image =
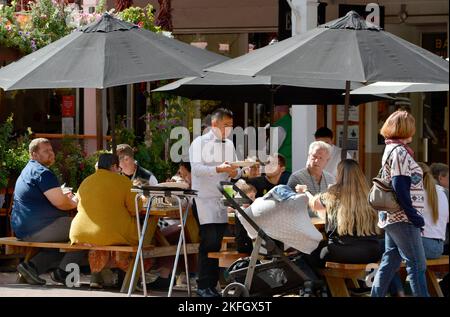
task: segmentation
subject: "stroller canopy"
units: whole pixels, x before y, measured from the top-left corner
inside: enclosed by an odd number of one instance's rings
[[[264,197],[258,198],[249,207],[245,209],[245,213],[270,237],[279,241],[304,253],[309,254],[318,247],[319,242],[322,240],[322,235],[315,227],[312,223],[307,210],[307,199],[305,194],[296,194],[291,196],[287,199],[278,199],[270,194],[276,187],[268,192]],[[257,233],[243,217],[238,214],[239,219],[246,230],[250,238],[254,239],[257,237]]]

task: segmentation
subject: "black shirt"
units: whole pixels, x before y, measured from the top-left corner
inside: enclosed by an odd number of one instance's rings
[[[277,185],[286,185],[288,181],[291,174],[290,172],[286,171],[284,171],[281,175],[278,184],[273,184],[268,181],[265,175],[264,175],[257,177],[248,179],[247,182],[248,183],[254,186],[257,190],[256,198],[257,197],[261,197],[270,190]]]
[[[123,174],[126,176],[131,180],[133,181],[135,179],[139,179],[148,183],[150,182],[150,178],[153,176],[154,176],[151,172],[144,168],[138,165],[137,166],[135,173],[132,175],[127,175]]]

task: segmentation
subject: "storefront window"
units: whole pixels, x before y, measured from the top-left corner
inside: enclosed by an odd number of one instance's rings
[[[58,134],[62,133],[64,128],[66,133],[73,132],[69,134],[75,133],[75,116],[77,115],[75,111],[76,95],[75,89],[34,89],[30,90],[20,90],[4,92],[0,92],[0,102],[2,106],[0,109],[0,121],[4,121],[12,112],[14,115],[14,124],[15,130],[19,133],[23,132],[29,127],[36,133],[51,133]],[[68,123],[68,118],[72,118],[72,122]],[[65,121],[65,127],[63,127],[63,121]],[[64,106],[64,114],[63,111],[63,104]]]

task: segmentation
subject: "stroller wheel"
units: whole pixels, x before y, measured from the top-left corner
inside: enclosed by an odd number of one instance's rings
[[[249,292],[246,287],[242,284],[237,282],[233,282],[225,287],[222,294],[223,297],[249,297]]]

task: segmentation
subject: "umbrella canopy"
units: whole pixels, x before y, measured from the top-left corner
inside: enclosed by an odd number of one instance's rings
[[[140,28],[135,25],[117,19],[105,12],[100,20],[70,34],[26,56],[19,60],[0,69],[0,87],[6,90],[29,89],[68,88],[95,88],[99,89],[141,82],[178,78],[189,76],[198,76],[203,73],[202,69],[227,59],[226,57],[195,47],[174,39]],[[114,115],[114,107],[110,107],[110,115],[113,153],[115,152]],[[97,120],[97,141],[99,149],[102,142],[101,129],[101,120]]]
[[[447,84],[414,83],[396,82],[377,82],[363,87],[352,90],[350,94],[353,95],[377,94],[384,93],[390,93],[395,94],[400,93],[423,92],[449,91],[449,84]]]
[[[273,84],[281,84],[302,80],[322,80],[322,89],[330,89],[325,85],[331,80],[342,81],[342,90],[345,86],[345,102],[342,158],[346,155],[348,116],[348,105],[352,103],[350,98],[351,82],[358,82],[363,84],[380,81],[410,82],[419,83],[437,83],[448,84],[449,72],[448,62],[438,56],[383,30],[377,26],[366,21],[354,11],[350,11],[343,17],[304,33],[254,51],[245,55],[206,69],[208,71],[235,75],[258,76],[269,76]]]
[[[115,18],[106,12],[99,21],[74,32],[19,60],[4,67],[0,71],[0,87],[6,90],[48,88],[95,88],[99,89],[133,83],[201,75],[204,68],[226,60],[224,56],[213,53],[138,27],[134,25]]]
[[[433,83],[448,83],[449,69],[449,63],[438,56],[381,29],[377,26],[367,22],[354,11],[350,11],[345,17],[335,20],[304,33],[254,51],[246,55],[221,63],[205,70],[236,75],[259,76],[269,76],[274,84],[290,82],[294,82],[303,79],[319,79],[350,81],[363,83],[381,81]],[[328,88],[324,84],[321,88]]]
[[[272,84],[270,76],[257,76],[253,77],[249,76],[222,74],[222,73],[207,72],[203,77],[187,77],[176,81],[153,90],[153,92],[167,92],[192,99],[209,100],[222,100],[238,102],[253,102],[271,104],[343,104],[345,96],[342,87],[342,81],[332,80],[328,80],[325,86],[335,88],[324,89],[320,87],[323,85],[323,80],[312,80],[298,79],[294,85],[285,84],[281,85]],[[361,94],[357,96],[352,96],[351,102],[356,105],[367,102],[384,99],[389,99],[389,96],[380,95]],[[351,88],[364,87],[361,83],[353,83]]]

